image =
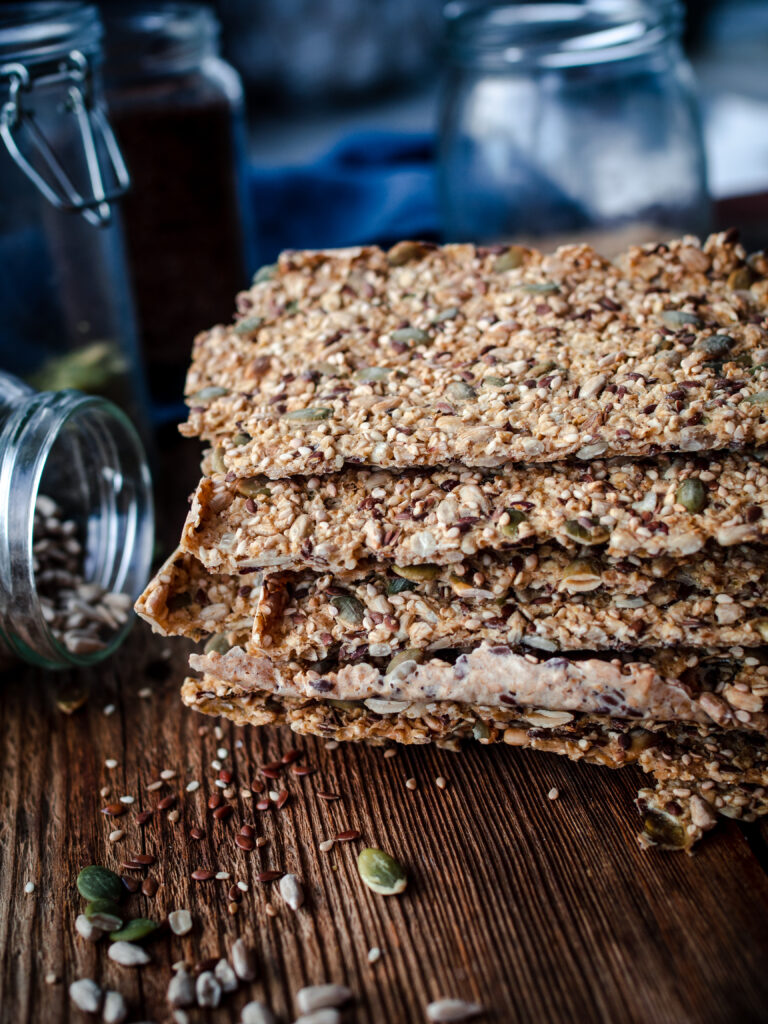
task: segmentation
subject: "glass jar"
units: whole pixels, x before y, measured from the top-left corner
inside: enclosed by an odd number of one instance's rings
[[[211,10],[197,4],[132,2],[109,5],[104,11],[106,34],[106,83],[110,116],[131,173],[132,185],[123,207],[131,276],[150,391],[158,419],[179,419],[185,373],[194,335],[216,323],[232,319],[235,294],[247,285],[250,263],[245,246],[250,237],[246,222],[243,96],[239,77],[218,54],[219,26]]]
[[[106,396],[124,406],[138,422],[143,414],[134,320],[115,205],[130,181],[104,112],[99,68],[102,28],[95,6],[82,3],[33,2],[0,6],[0,321],[0,366],[44,390],[71,387]]]
[[[446,238],[482,242],[540,240],[559,241],[585,235],[608,251],[620,249],[628,241],[643,241],[672,233],[707,231],[709,216],[704,151],[691,70],[681,48],[682,13],[677,0],[588,0],[584,3],[450,4],[446,7],[449,71],[443,94],[439,150],[439,180]]]
[[[39,393],[12,376],[0,373],[0,650],[50,669],[91,665],[112,653],[125,637],[133,619],[131,605],[146,583],[152,555],[154,526],[150,474],[140,440],[129,420],[117,407],[102,399],[71,391]]]

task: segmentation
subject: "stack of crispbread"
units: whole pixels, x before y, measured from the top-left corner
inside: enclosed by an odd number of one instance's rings
[[[750,258],[728,234],[632,249],[614,264],[582,245],[545,255],[519,247],[432,246],[403,241],[388,252],[373,248],[283,254],[238,300],[239,319],[197,337],[188,383],[189,418],[181,432],[211,442],[180,544],[136,606],[159,632],[209,639],[182,690],[186,704],[240,723],[288,722],[293,730],[337,739],[454,744],[463,738],[533,747],[612,766],[636,762],[655,777],[656,788],[641,791],[645,840],[687,849],[722,814],[749,820],[768,810],[768,607],[768,465],[760,448],[768,439],[768,259]]]

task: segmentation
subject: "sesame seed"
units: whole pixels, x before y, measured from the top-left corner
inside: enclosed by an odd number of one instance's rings
[[[241,880],[237,882],[237,887],[243,892],[249,891],[249,886],[247,882]]]
[[[44,979],[46,984],[52,985],[58,983],[59,980],[57,975],[52,972],[47,972]]]
[[[118,765],[118,760],[111,758],[105,759],[105,767],[109,769],[115,769]]]
[[[162,780],[156,780],[146,786],[147,791],[152,792],[159,790],[164,784]]]
[[[223,794],[227,799],[231,799],[235,797],[236,791],[234,787],[230,785],[223,789]]]
[[[334,740],[330,740],[325,742],[325,749],[330,751],[335,750],[339,747],[338,741]]]
[[[119,801],[124,804],[129,805],[133,804],[135,802],[135,798],[130,795],[123,795],[119,797]]]
[[[176,778],[177,774],[176,770],[166,769],[160,772],[160,779],[167,781]]]
[[[446,787],[447,783],[446,779],[442,776],[438,776],[435,781],[437,788],[444,790]]]
[[[138,696],[143,699],[147,699],[151,697],[153,692],[150,687],[142,687],[138,692]]]
[[[30,894],[35,891],[35,886],[33,882],[29,881],[25,885],[24,889],[25,893]]]
[[[224,780],[220,779],[215,779],[214,783],[218,788],[223,789],[227,788],[227,784]]]
[[[268,794],[269,798],[272,802],[276,802],[279,797],[278,791],[274,790],[270,790]]]
[[[216,880],[227,880],[231,877],[229,871],[218,871],[215,876]]]
[[[174,809],[169,812],[167,817],[168,821],[174,824],[178,822],[180,818],[180,813],[178,809]]]
[[[411,777],[406,780],[405,785],[407,789],[413,791],[417,789],[417,782],[415,778]]]
[[[103,714],[106,716],[110,716],[115,713],[117,707],[113,704],[107,704],[103,709]]]
[[[197,791],[200,787],[200,782],[196,780],[192,780],[185,786],[186,792],[193,792]]]
[[[334,845],[334,839],[330,839],[323,841],[319,844],[319,848],[320,852],[326,853],[330,851]]]
[[[268,837],[261,836],[256,839],[256,847],[262,848],[267,845],[268,845],[269,841]]]
[[[380,959],[382,955],[382,950],[378,947],[373,947],[368,951],[367,958],[370,964],[376,963]]]
[[[218,758],[225,759],[229,757],[229,751],[225,748],[219,747],[216,752]]]
[[[265,904],[265,911],[268,916],[273,918],[277,916],[278,912],[274,906],[270,903]]]
[[[101,798],[105,798],[110,795],[111,789],[109,786],[104,786],[99,790]]]
[[[387,748],[383,755],[385,759],[389,759],[394,757],[398,754],[396,748]]]
[[[110,832],[108,838],[111,843],[114,843],[122,839],[125,834],[124,830],[120,829],[117,829]]]
[[[215,738],[219,741],[223,739],[224,735],[222,727],[217,724],[214,729],[214,734]]]
[[[211,766],[215,771],[219,771],[223,768],[221,761],[215,759],[211,762]]]
[[[550,800],[554,801],[559,798],[559,793],[558,788],[554,787],[550,789],[547,795]]]

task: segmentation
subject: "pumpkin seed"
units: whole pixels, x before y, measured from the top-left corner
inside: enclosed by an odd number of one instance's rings
[[[698,351],[704,352],[709,357],[713,359],[720,359],[726,355],[734,345],[734,340],[730,336],[723,334],[717,334],[699,340],[694,347]]]
[[[685,844],[685,834],[682,825],[669,815],[654,810],[649,812],[643,820],[643,832],[653,843],[666,848],[683,848]]]
[[[478,720],[473,724],[473,738],[477,741],[489,740],[490,736],[490,728],[484,721]]]
[[[227,468],[224,462],[224,451],[220,448],[213,449],[211,459],[214,472],[221,473],[227,473]]]
[[[277,263],[263,266],[257,270],[252,280],[254,284],[259,284],[273,279],[277,271]]]
[[[758,619],[753,622],[752,625],[761,638],[768,643],[768,619]]]
[[[416,584],[412,581],[406,579],[402,577],[397,577],[399,578],[387,580],[387,595],[392,595],[401,593],[415,589]]]
[[[549,294],[558,293],[560,290],[560,286],[552,282],[528,282],[515,286],[526,293],[535,294]]]
[[[119,901],[123,894],[123,888],[120,879],[115,873],[103,867],[94,865],[82,869],[78,875],[76,884],[79,892],[86,900],[93,901],[99,899],[110,900],[114,902]]]
[[[372,382],[385,380],[391,372],[391,368],[379,367],[365,367],[356,371],[354,375],[355,379],[362,382]]]
[[[290,300],[286,305],[284,309],[284,314],[292,315],[298,311],[298,300]]]
[[[708,497],[706,488],[703,482],[697,478],[688,478],[680,483],[676,490],[675,497],[676,502],[681,505],[690,513],[697,513],[703,510],[707,503]]]
[[[328,407],[306,407],[308,408],[294,410],[284,414],[283,418],[288,420],[297,421],[322,421],[328,418],[332,415],[332,409]]]
[[[345,376],[345,372],[343,368],[335,364],[326,361],[322,361],[313,365],[312,369],[316,372],[324,376],[332,377],[336,378]]]
[[[490,375],[483,378],[481,382],[481,387],[491,387],[495,388],[504,387],[509,381],[505,378]]]
[[[264,321],[262,317],[252,316],[239,321],[233,328],[235,334],[240,335],[244,335],[249,334],[261,327]]]
[[[231,646],[225,634],[214,634],[209,638],[204,647],[204,654],[208,655],[212,653],[225,654],[230,650]]]
[[[519,246],[512,246],[499,255],[494,262],[493,267],[494,272],[499,273],[518,268],[523,264],[525,256],[525,250]]]
[[[360,706],[359,702],[349,700],[329,699],[324,702],[337,709],[347,711],[356,709]]]
[[[389,675],[400,666],[409,661],[413,661],[419,664],[423,661],[424,656],[421,650],[413,648],[407,648],[394,655],[387,666],[385,675]]]
[[[387,259],[391,266],[401,266],[413,260],[420,259],[426,255],[427,249],[423,244],[417,241],[409,241],[405,240],[397,243],[388,250]]]
[[[424,582],[432,580],[436,578],[440,571],[440,567],[436,565],[427,563],[408,566],[393,566],[393,571],[399,576],[407,580],[414,582]]]
[[[338,611],[340,617],[346,621],[353,623],[358,623],[362,622],[364,615],[364,606],[353,594],[346,594],[335,596],[331,598],[331,602]]]
[[[392,331],[390,336],[393,341],[402,343],[425,344],[430,341],[430,336],[426,331],[413,327],[406,327]]]
[[[400,864],[386,852],[375,848],[365,848],[358,856],[358,871],[362,880],[370,890],[378,894],[387,896],[401,894],[407,886],[407,876]]]
[[[537,378],[541,377],[549,373],[556,368],[557,364],[550,360],[543,361],[536,364],[531,368],[530,373],[532,377]]]
[[[261,496],[271,497],[271,490],[263,482],[260,478],[242,478],[237,480],[235,487],[238,492],[245,497],[254,498]]]
[[[752,270],[748,267],[742,267],[732,271],[727,280],[728,287],[733,290],[748,290],[751,286],[754,280],[754,276]]]
[[[88,902],[85,908],[85,916],[94,926],[104,931],[111,931],[121,927],[123,919],[120,909],[116,903],[110,899],[99,898]]]
[[[563,577],[565,585],[569,590],[581,592],[594,590],[601,585],[602,581],[600,563],[593,559],[582,558],[571,561],[563,570]]]
[[[189,395],[187,404],[198,405],[206,403],[229,394],[229,389],[217,386],[209,386]]]
[[[583,521],[575,520],[568,520],[564,525],[564,533],[571,539],[580,543],[588,545],[594,545],[603,543],[609,539],[610,534],[608,530],[593,518],[589,520],[589,525],[585,525]]]
[[[435,323],[441,323],[455,319],[459,313],[458,307],[449,307],[439,313],[435,318]]]
[[[468,384],[462,381],[455,381],[448,384],[446,391],[453,399],[461,401],[475,398],[477,394],[476,390]]]
[[[142,940],[157,930],[158,926],[155,922],[144,918],[137,918],[130,921],[121,929],[110,933],[110,941],[116,941],[137,942]]]
[[[669,326],[678,326],[687,325],[699,327],[703,326],[703,322],[697,315],[687,312],[679,310],[664,310],[660,315],[662,320]]]
[[[252,439],[250,434],[243,432],[241,432],[234,435],[232,439],[233,445],[237,446],[241,446],[246,444]]]
[[[501,532],[510,537],[516,537],[518,533],[518,528],[521,523],[527,520],[527,513],[513,508],[508,508],[504,510],[508,518],[508,522],[501,527]]]
[[[744,399],[744,401],[753,404],[763,405],[764,404],[768,404],[768,391],[761,391],[753,394]]]

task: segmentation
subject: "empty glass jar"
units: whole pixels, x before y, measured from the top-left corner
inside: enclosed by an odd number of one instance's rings
[[[532,239],[556,241],[598,234],[603,249],[619,249],[624,242],[707,229],[709,215],[704,154],[692,74],[681,47],[681,5],[674,0],[588,0],[584,3],[530,3],[484,4],[453,2],[446,7],[449,68],[442,101],[439,177],[446,239],[485,242]]]

